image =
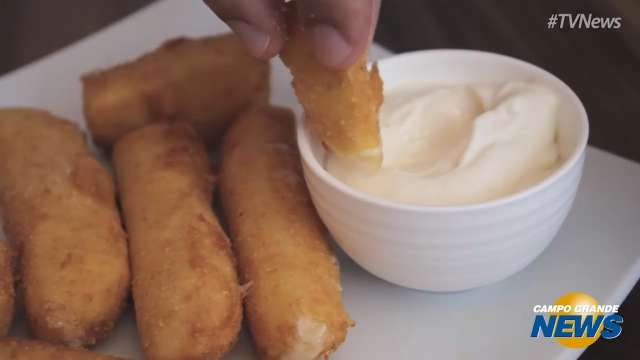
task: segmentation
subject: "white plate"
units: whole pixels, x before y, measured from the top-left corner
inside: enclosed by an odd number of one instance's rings
[[[358,325],[349,334],[347,341],[335,354],[334,359],[404,359],[441,358],[531,359],[576,358],[582,351],[562,348],[554,340],[529,338],[533,317],[530,307],[537,303],[549,303],[568,291],[582,291],[591,294],[603,303],[621,303],[640,276],[640,165],[595,149],[589,149],[584,177],[574,208],[557,238],[539,259],[520,273],[500,283],[475,290],[451,294],[440,294],[412,291],[391,285],[368,274],[347,258],[341,255],[342,277],[346,306]],[[201,1],[163,0],[150,6],[114,25],[50,56],[0,78],[0,106],[26,105],[44,108],[75,121],[84,128],[79,77],[84,72],[118,63],[153,48],[169,37],[181,35],[202,35],[224,32],[228,28],[211,14]],[[127,313],[119,323],[112,335],[94,350],[141,360],[133,317]],[[274,61],[273,102],[292,107],[298,106],[289,84],[290,77],[279,61]],[[256,358],[245,331],[228,359],[249,359]],[[18,319],[13,334],[24,334],[24,323]],[[375,47],[372,56],[377,57],[389,55],[383,48]]]

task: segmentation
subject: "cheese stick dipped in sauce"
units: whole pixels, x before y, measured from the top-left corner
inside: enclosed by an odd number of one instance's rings
[[[130,279],[126,239],[116,205],[113,178],[91,152],[81,131],[73,124],[43,111],[28,109],[0,109],[0,207],[6,237],[16,246],[19,258],[19,269],[23,288],[26,314],[31,333],[39,339],[76,346],[92,345],[107,335],[120,315],[124,300],[128,293]]]
[[[157,360],[182,359],[217,359],[223,356],[235,342],[241,325],[242,309],[241,295],[229,241],[212,210],[213,175],[210,163],[204,146],[188,123],[176,124],[154,124],[128,134],[117,143],[114,150],[113,161],[117,176],[125,219],[130,238],[130,250],[133,278],[133,294],[136,311],[136,318],[144,352],[148,358]]]
[[[343,307],[338,263],[325,237],[325,231],[314,209],[302,176],[299,155],[295,144],[293,114],[283,108],[261,107],[247,111],[237,120],[225,136],[222,153],[223,157],[220,191],[223,207],[230,229],[242,280],[248,287],[245,303],[250,329],[256,346],[263,359],[314,359],[329,355],[344,341],[349,328],[353,323]]]
[[[314,56],[309,46],[308,35],[296,15],[295,5],[290,4],[287,13],[289,22],[288,37],[281,57],[293,76],[293,85],[297,97],[304,109],[305,120],[309,122],[311,128],[324,145],[337,155],[362,160],[370,165],[379,166],[382,161],[382,149],[378,117],[378,112],[383,100],[383,84],[378,72],[377,64],[373,65],[371,70],[367,69],[367,54],[363,55],[355,64],[344,70],[331,69],[321,64]]]

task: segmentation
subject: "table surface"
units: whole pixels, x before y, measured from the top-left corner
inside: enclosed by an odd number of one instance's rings
[[[467,48],[493,51],[517,57],[538,65],[556,74],[574,89],[585,104],[590,117],[590,144],[624,157],[640,162],[640,142],[633,137],[640,132],[640,2],[636,0],[548,0],[532,2],[499,0],[474,0],[454,2],[443,0],[384,1],[375,40],[396,52],[435,48]],[[101,28],[153,1],[150,0],[94,0],[89,2],[81,0],[45,1],[29,0],[0,0],[0,75],[48,54]],[[625,320],[624,332],[616,341],[599,341],[585,352],[581,358],[628,358],[632,356],[640,338],[640,286],[636,286],[622,306],[621,312]],[[547,18],[554,13],[581,13],[622,18],[622,28],[618,30],[547,30]]]

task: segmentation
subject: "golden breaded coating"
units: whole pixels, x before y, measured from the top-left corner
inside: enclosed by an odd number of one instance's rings
[[[7,241],[0,239],[0,337],[6,336],[10,328],[13,319],[15,302],[15,294],[13,270],[12,252]]]
[[[311,51],[305,30],[300,24],[292,20],[289,27],[289,37],[281,54],[281,58],[293,75],[293,85],[297,98],[304,108],[305,118],[321,141],[332,151],[339,155],[359,157],[377,165],[382,163],[382,153],[378,114],[383,98],[383,87],[376,63],[370,72],[367,68],[366,54],[355,64],[345,70],[337,70],[328,68],[319,63]]]
[[[181,120],[189,122],[210,145],[218,140],[226,126],[249,104],[269,100],[269,63],[255,59],[247,54],[236,35],[226,35],[194,39],[181,38],[170,40],[152,52],[136,60],[105,70],[86,75],[82,79],[84,87],[84,112],[95,142],[102,147],[109,148],[125,133],[153,122],[170,122]]]
[[[116,144],[113,156],[125,218],[130,237],[130,250],[133,278],[133,292],[138,327],[144,351],[148,358],[159,360],[166,359],[218,359],[235,344],[241,324],[242,312],[242,300],[229,240],[223,231],[211,207],[214,179],[210,163],[204,146],[189,125],[183,124],[155,124],[128,134]]]
[[[352,323],[342,303],[339,269],[336,259],[324,236],[325,232],[312,204],[302,176],[300,161],[294,138],[293,114],[282,108],[260,107],[245,113],[233,124],[224,141],[220,192],[225,213],[230,229],[242,280],[249,287],[245,304],[250,327],[256,347],[264,359],[314,359],[330,354],[343,342]]]
[[[0,359],[7,360],[123,360],[123,359],[111,356],[91,352],[86,350],[55,345],[38,341],[5,338],[0,340]]]
[[[42,111],[26,109],[0,109],[0,207],[8,239],[17,246],[27,319],[32,334],[43,340],[77,346],[93,344],[108,333],[119,316],[129,287],[129,271],[126,238],[116,206],[113,179],[88,148],[83,135],[73,124]]]

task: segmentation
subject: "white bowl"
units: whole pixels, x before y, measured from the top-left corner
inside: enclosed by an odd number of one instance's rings
[[[351,188],[338,180],[324,169],[325,150],[311,134],[302,120],[298,119],[297,134],[305,178],[314,203],[321,218],[335,239],[347,254],[366,270],[387,281],[410,288],[435,291],[456,291],[474,288],[501,280],[521,270],[533,261],[552,241],[570,210],[581,178],[588,135],[588,122],[584,107],[573,91],[560,80],[548,72],[531,64],[506,56],[485,52],[465,50],[426,50],[399,55],[380,61],[379,68],[387,90],[402,84],[492,83],[510,81],[533,81],[546,85],[558,94],[561,103],[558,114],[558,144],[564,162],[558,170],[538,184],[521,192],[489,202],[459,206],[429,206],[407,205],[385,200]]]

